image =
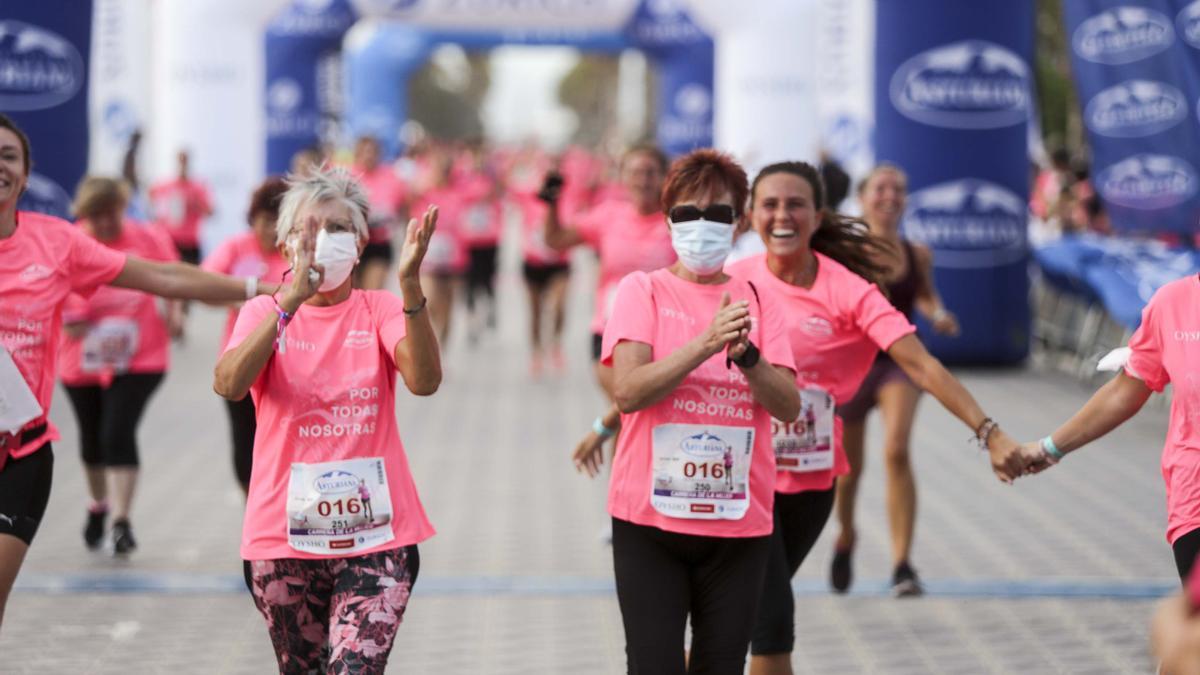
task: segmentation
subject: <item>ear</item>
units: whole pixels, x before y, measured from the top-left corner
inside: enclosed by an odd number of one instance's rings
[[[751,223],[750,212],[748,211],[739,216],[735,225],[735,234],[740,235],[746,232],[750,229]]]

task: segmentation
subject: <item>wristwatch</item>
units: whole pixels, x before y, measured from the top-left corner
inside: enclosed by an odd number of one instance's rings
[[[760,351],[753,342],[748,342],[745,352],[738,359],[731,359],[727,358],[727,369],[730,363],[737,365],[740,369],[745,370],[751,369],[759,362],[761,355]]]

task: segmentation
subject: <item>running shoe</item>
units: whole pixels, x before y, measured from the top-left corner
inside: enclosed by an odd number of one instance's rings
[[[122,519],[114,522],[113,527],[113,550],[115,555],[126,555],[132,552],[136,549],[137,545],[132,533],[131,525],[128,520]]]
[[[915,597],[923,595],[923,588],[916,572],[906,560],[897,565],[893,573],[892,582],[892,590],[893,596],[898,598],[909,597]]]
[[[837,593],[847,593],[853,581],[852,564],[852,548],[835,548],[834,555],[831,565],[830,574],[830,581],[832,589]]]
[[[107,509],[96,511],[88,508],[87,518],[83,535],[86,547],[90,550],[96,550],[102,542],[105,530],[105,524],[107,516]]]

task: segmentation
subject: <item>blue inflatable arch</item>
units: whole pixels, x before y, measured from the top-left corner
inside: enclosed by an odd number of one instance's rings
[[[408,117],[407,81],[439,44],[456,43],[471,51],[512,44],[569,46],[588,51],[619,52],[630,47],[642,50],[657,68],[658,105],[655,139],[671,155],[712,144],[713,114],[713,42],[677,3],[666,0],[642,0],[618,29],[599,29],[546,25],[515,26],[510,23],[492,30],[424,27],[388,18],[360,18],[347,0],[298,0],[270,26],[266,36],[267,172],[286,172],[294,152],[317,143],[323,136],[323,125],[334,122],[339,94],[344,94],[344,122],[351,135],[372,135],[379,139],[389,157],[398,151],[398,130]],[[339,91],[332,90],[338,71],[344,80]]]

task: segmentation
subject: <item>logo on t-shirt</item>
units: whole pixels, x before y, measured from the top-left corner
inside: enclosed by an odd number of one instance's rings
[[[32,263],[21,272],[20,276],[23,281],[36,281],[50,277],[53,273],[53,269],[37,263]]]
[[[801,324],[801,330],[806,334],[815,337],[829,337],[833,335],[834,330],[831,322],[823,317],[815,316],[810,316]]]
[[[349,349],[362,349],[369,348],[374,341],[374,334],[369,331],[357,330],[350,330],[347,334],[342,347]]]

